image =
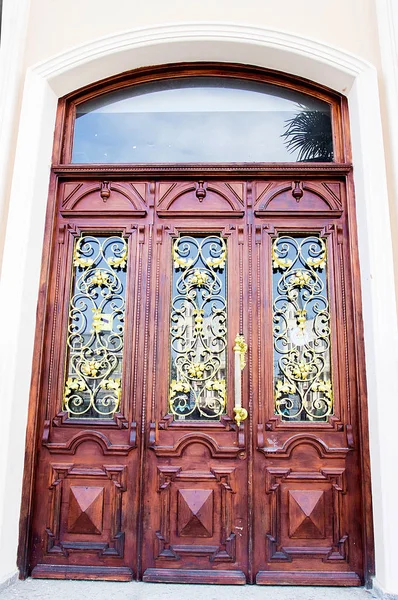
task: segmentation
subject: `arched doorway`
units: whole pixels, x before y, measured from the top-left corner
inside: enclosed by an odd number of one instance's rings
[[[65,139],[52,171],[57,182],[52,201],[56,211],[52,273],[41,396],[48,399],[43,407],[42,448],[36,487],[36,506],[33,530],[33,576],[63,576],[170,581],[292,583],[360,585],[364,561],[362,501],[365,491],[352,483],[360,476],[360,452],[368,452],[360,427],[356,373],[362,355],[349,324],[357,310],[350,293],[356,273],[349,232],[356,231],[348,182],[352,174],[343,134],[344,99],[327,91],[257,69],[208,65],[179,66],[140,71],[65,99],[59,108]],[[296,152],[296,162],[261,163],[254,151],[265,151],[264,134],[245,142],[250,159],[238,158],[222,164],[219,158],[164,164],[151,160],[81,161],[76,151],[80,126],[74,116],[97,95],[162,82],[202,80],[198,89],[223,89],[223,78],[234,84],[225,88],[266,95],[252,86],[272,86],[271,97],[298,104],[297,114],[285,119],[284,139]],[[299,121],[317,116],[329,126],[311,134],[319,140],[310,154],[300,143]],[[219,138],[210,125],[205,132],[211,148]],[[116,125],[94,131],[106,140]],[[80,115],[96,114],[97,108],[87,106]],[[248,345],[247,365],[242,373],[244,346]],[[239,127],[239,114],[224,128]],[[197,153],[198,137],[192,136],[191,145]],[[242,127],[251,128],[245,113]]]

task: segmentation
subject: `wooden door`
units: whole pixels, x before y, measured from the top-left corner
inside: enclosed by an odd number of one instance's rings
[[[243,422],[238,425],[234,420],[236,385],[242,385],[234,380],[234,339],[243,332],[244,292],[244,270],[247,260],[246,217],[244,202],[245,183],[241,182],[158,183],[155,190],[155,219],[154,284],[151,315],[153,367],[151,371],[151,404],[148,416],[149,440],[145,472],[143,531],[143,576],[145,581],[165,581],[245,584],[248,563],[247,450],[247,433]]]
[[[364,556],[358,397],[357,388],[357,347],[350,324],[355,315],[352,299],[352,268],[344,178],[291,181],[279,177],[250,180],[131,179],[108,181],[61,179],[57,188],[58,214],[55,224],[41,371],[40,437],[30,561],[33,577],[132,579],[178,582],[359,585],[363,580]],[[236,344],[236,335],[244,336],[248,349],[245,368],[240,371],[243,342]],[[240,402],[249,415],[239,422]]]
[[[360,585],[363,580],[364,548],[362,533],[363,522],[360,465],[361,458],[359,433],[360,411],[357,376],[360,366],[354,332],[353,288],[347,218],[347,196],[343,182],[336,180],[281,181],[255,183],[252,229],[252,287],[253,321],[249,326],[252,355],[249,394],[252,399],[254,427],[253,481],[254,491],[254,575],[258,584]]]

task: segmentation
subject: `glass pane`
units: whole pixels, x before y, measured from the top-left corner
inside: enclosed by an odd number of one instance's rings
[[[192,77],[178,80],[173,79],[140,85],[110,93],[77,106],[72,162],[77,163],[234,162],[258,162],[333,161],[333,148],[330,105],[307,95],[269,84],[226,78]]]
[[[333,396],[331,372],[330,333],[330,317],[328,300],[326,263],[327,259],[325,239],[313,235],[308,237],[301,236],[297,237],[283,236],[276,239],[272,249],[273,271],[273,312],[275,411],[283,420],[300,421],[326,421],[328,416],[333,414]]]
[[[64,408],[71,418],[111,418],[119,408],[121,395],[121,386],[124,334],[127,246],[125,239],[119,235],[97,236],[82,234],[75,242],[73,261],[74,268],[73,281],[73,290],[70,302],[67,345],[68,349],[64,398]]]
[[[215,235],[204,237],[184,235],[175,240],[173,247],[173,277],[170,332],[171,342],[169,409],[176,420],[198,420],[219,419],[226,409],[226,358],[227,336],[226,321],[227,317],[226,294],[226,257],[227,251],[224,239]]]

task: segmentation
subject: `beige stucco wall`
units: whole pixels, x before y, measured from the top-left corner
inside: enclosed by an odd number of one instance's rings
[[[113,3],[106,0],[69,0],[65,2],[54,0],[32,0],[26,54],[26,65],[31,65],[89,40],[127,29],[174,23],[215,21],[275,28],[314,39],[348,51],[376,64],[379,60],[375,0],[204,0],[199,1],[176,0],[154,0],[146,2],[134,2],[130,0],[117,0]]]

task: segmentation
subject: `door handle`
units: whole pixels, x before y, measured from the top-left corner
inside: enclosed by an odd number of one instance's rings
[[[233,410],[234,414],[234,419],[239,428],[241,422],[247,418],[248,414],[246,409],[242,407],[242,386],[241,382],[242,380],[241,373],[246,364],[246,360],[245,356],[248,348],[243,335],[238,334],[235,339],[235,344],[233,349],[235,354],[235,405]]]

